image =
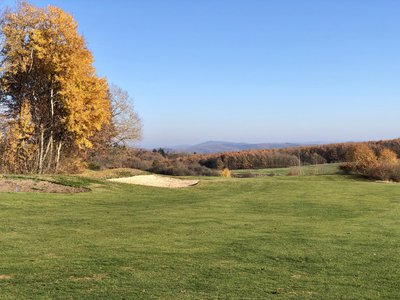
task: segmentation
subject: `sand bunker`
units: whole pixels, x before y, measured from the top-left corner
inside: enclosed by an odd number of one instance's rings
[[[137,176],[121,178],[107,179],[114,182],[116,182],[132,184],[148,186],[168,188],[180,188],[192,186],[198,184],[199,180],[185,180],[168,177],[161,176],[155,175],[139,175]]]
[[[76,193],[89,191],[87,189],[75,187],[67,186],[46,181],[39,181],[27,179],[10,179],[0,178],[0,192],[22,192],[45,193]]]

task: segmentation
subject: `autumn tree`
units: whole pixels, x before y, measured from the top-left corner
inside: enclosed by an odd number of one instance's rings
[[[34,159],[35,146],[33,142],[34,124],[33,126],[30,110],[29,102],[23,100],[20,112],[17,119],[12,121],[9,127],[5,142],[5,147],[3,161],[8,171],[15,173],[25,173],[31,170],[31,166]]]
[[[361,144],[357,144],[352,147],[348,150],[347,157],[347,161],[354,165],[355,169],[360,170],[364,170],[372,166],[377,163],[377,158],[375,154],[367,144],[363,143]]]
[[[381,150],[379,154],[379,161],[385,162],[388,163],[395,163],[398,161],[397,154],[393,151],[387,148],[385,148]]]
[[[84,38],[77,33],[77,24],[71,15],[56,7],[38,8],[22,1],[16,11],[6,11],[1,20],[0,87],[0,102],[6,108],[5,112],[7,117],[15,120],[21,111],[23,100],[29,103],[32,122],[34,124],[33,139],[36,151],[35,161],[30,171],[38,172],[53,171],[57,170],[64,153],[76,153],[81,149],[90,148],[92,144],[89,139],[104,126],[109,123],[111,112],[108,90],[108,85],[105,79],[97,77],[93,65],[93,56],[87,47]]]

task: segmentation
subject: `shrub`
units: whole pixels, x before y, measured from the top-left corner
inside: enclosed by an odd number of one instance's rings
[[[397,154],[393,151],[387,148],[385,148],[381,150],[379,156],[379,160],[382,161],[389,163],[393,163],[397,162],[398,158],[397,159]]]
[[[369,178],[379,180],[400,182],[400,164],[398,161],[394,162],[381,161],[373,166],[369,167],[371,168],[366,169],[364,175]]]
[[[389,149],[385,148],[380,151],[378,159],[369,147],[365,144],[359,144],[349,151],[349,160],[351,160],[340,167],[344,172],[362,175],[368,178],[372,179],[388,181],[393,181],[400,182],[400,163],[395,152]]]
[[[298,167],[293,167],[289,168],[288,172],[288,176],[297,176],[301,175],[301,167],[297,166]]]
[[[100,169],[121,168],[130,168],[142,170],[160,174],[178,176],[192,176],[196,175],[205,176],[213,176],[218,175],[217,170],[212,170],[199,164],[198,160],[194,159],[189,155],[173,153],[169,153],[161,150],[150,151],[128,148],[130,147],[109,147],[99,151],[94,151],[88,155],[88,161],[92,166],[95,165],[100,167]]]
[[[224,168],[221,172],[221,176],[226,178],[230,178],[231,176],[231,172],[228,168]]]
[[[341,170],[345,173],[349,174],[353,172],[355,168],[353,163],[349,162],[345,162],[347,163],[344,163],[339,166],[340,170]]]
[[[93,171],[97,171],[101,169],[101,166],[99,164],[93,163],[88,163],[88,166],[87,164],[88,169]]]
[[[348,164],[347,168],[348,168],[354,172],[364,173],[366,169],[370,168],[377,163],[377,158],[375,154],[367,144],[357,144],[349,149],[346,155]]]

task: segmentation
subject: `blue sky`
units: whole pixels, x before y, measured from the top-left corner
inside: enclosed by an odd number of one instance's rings
[[[395,138],[400,136],[400,1],[313,0],[240,0],[193,0],[189,1],[161,0],[116,0],[54,1],[37,0],[29,2],[40,6],[51,4],[58,6],[73,14],[95,57],[98,74],[127,90],[134,99],[135,106],[144,122],[144,138],[141,145],[147,147],[197,143],[208,140],[220,140],[250,142],[289,142],[362,140]],[[4,4],[12,4],[12,1],[0,0]]]

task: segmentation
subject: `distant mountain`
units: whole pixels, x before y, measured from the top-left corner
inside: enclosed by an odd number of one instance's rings
[[[182,145],[170,147],[166,148],[166,150],[174,152],[198,153],[203,154],[237,151],[253,149],[265,149],[282,148],[286,148],[307,145],[314,145],[319,143],[306,143],[302,144],[296,143],[254,143],[256,144],[248,143],[237,143],[233,142],[213,141],[208,141],[195,145]]]

